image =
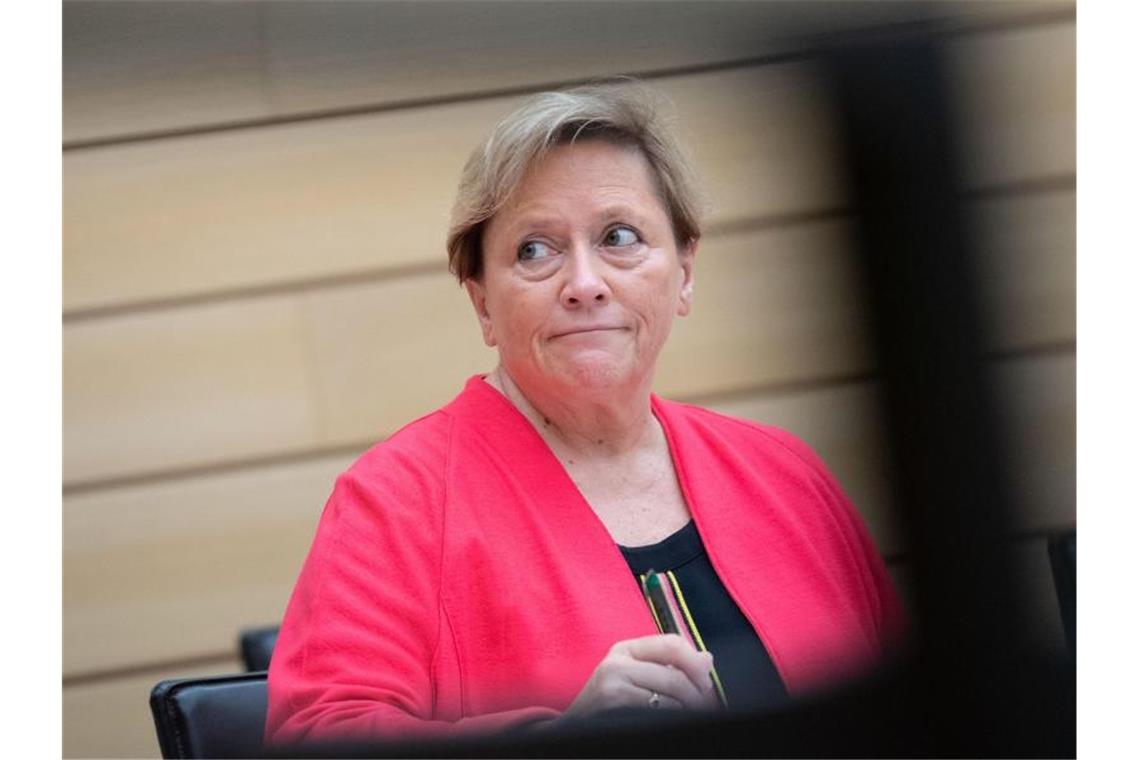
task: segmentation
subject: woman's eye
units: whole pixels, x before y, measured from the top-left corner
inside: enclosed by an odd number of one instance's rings
[[[527,241],[520,246],[518,252],[518,259],[521,261],[528,261],[546,258],[553,253],[553,249],[549,246],[539,241]]]
[[[629,227],[619,226],[613,228],[607,232],[604,241],[605,245],[617,247],[632,245],[640,241],[636,232]]]

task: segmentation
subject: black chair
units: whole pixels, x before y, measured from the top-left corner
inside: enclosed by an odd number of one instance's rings
[[[1048,550],[1069,652],[1075,657],[1076,645],[1076,529],[1050,536],[1048,543]]]
[[[279,630],[279,626],[270,626],[243,631],[240,635],[240,648],[241,656],[247,672],[266,671],[269,667],[271,656],[277,640]]]
[[[262,741],[267,709],[267,674],[262,672],[212,677],[168,680],[160,682],[151,692],[150,705],[163,758],[237,758],[260,757],[264,753]]]

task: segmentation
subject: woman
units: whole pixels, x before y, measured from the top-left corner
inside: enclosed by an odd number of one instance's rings
[[[287,611],[270,671],[269,740],[282,741],[493,729],[584,716],[618,706],[714,709],[724,698],[730,707],[757,708],[824,687],[876,664],[902,628],[898,602],[860,519],[822,464],[806,446],[783,431],[661,399],[651,393],[656,362],[673,322],[691,310],[699,226],[693,182],[680,152],[644,94],[633,88],[600,87],[539,95],[501,123],[464,168],[449,241],[451,267],[468,292],[486,342],[500,354],[494,372],[471,378],[457,398],[371,449],[338,479]],[[638,582],[649,568],[664,572],[690,636],[660,635]]]

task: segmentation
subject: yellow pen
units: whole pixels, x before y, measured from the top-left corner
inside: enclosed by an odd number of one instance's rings
[[[708,651],[698,634],[694,641],[687,628],[683,629],[678,621],[668,600],[658,573],[651,569],[641,577],[642,590],[659,631],[664,634],[676,634],[684,636],[700,651]],[[727,699],[722,685],[714,665],[710,671],[710,678],[722,707],[727,707]],[[673,579],[673,586],[677,592],[676,583]]]

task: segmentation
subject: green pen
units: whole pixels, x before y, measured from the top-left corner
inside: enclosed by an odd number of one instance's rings
[[[685,636],[700,651],[708,651],[694,627],[692,638],[685,635],[689,629],[682,629],[668,600],[658,573],[651,569],[641,577],[642,590],[659,631],[664,634],[675,634]],[[710,678],[722,707],[727,708],[727,699],[721,682],[714,665],[710,671]],[[684,609],[684,601],[677,586],[675,579],[671,579],[679,602]]]

